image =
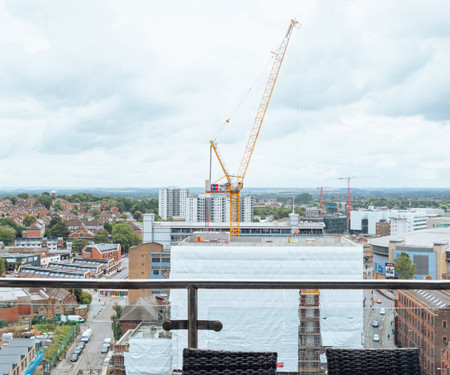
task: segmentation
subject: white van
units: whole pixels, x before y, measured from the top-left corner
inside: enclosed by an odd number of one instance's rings
[[[92,330],[90,329],[88,329],[82,333],[81,341],[84,342],[88,342],[92,334]]]
[[[85,321],[80,315],[68,315],[67,318],[68,321],[72,321],[82,323]]]

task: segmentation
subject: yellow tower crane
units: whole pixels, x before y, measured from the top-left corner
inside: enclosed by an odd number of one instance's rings
[[[253,125],[239,168],[237,174],[231,176],[227,170],[220,155],[216,139],[210,141],[210,146],[217,158],[224,174],[221,178],[211,184],[211,174],[205,185],[205,193],[225,193],[229,194],[230,200],[230,236],[240,236],[240,191],[242,190],[244,180],[253,152],[275,85],[294,26],[298,23],[294,18],[289,22],[289,26],[280,46],[274,54],[274,60],[257,113]],[[218,183],[225,178],[226,183]]]

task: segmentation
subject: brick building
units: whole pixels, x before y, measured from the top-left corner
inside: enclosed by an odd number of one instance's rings
[[[81,223],[79,227],[75,232],[71,233],[68,237],[70,239],[85,239],[91,241],[94,237],[94,233],[85,227],[84,223]]]
[[[92,245],[88,245],[83,248],[81,253],[84,259],[113,259],[117,262],[120,262],[121,258],[121,244],[94,244]]]
[[[17,375],[29,374],[30,364],[39,357],[39,363],[43,355],[43,351],[39,347],[36,340],[32,339],[16,338],[10,340],[7,346],[0,351],[0,374]]]
[[[42,219],[38,219],[34,222],[27,228],[26,235],[27,238],[43,238],[45,233],[45,224],[43,220]]]
[[[421,367],[424,373],[428,375],[440,374],[441,362],[441,354],[445,350],[450,339],[450,295],[444,291],[426,290],[413,290],[409,291],[401,290],[398,293],[398,297],[395,302],[396,309],[395,326],[395,343],[400,347],[418,347],[420,352]]]
[[[390,234],[390,223],[388,222],[377,222],[376,225],[376,235],[382,237],[391,235]]]
[[[441,359],[441,364],[440,368],[441,372],[441,375],[450,375],[450,343],[447,343],[446,349],[445,350],[442,354]]]
[[[151,279],[151,253],[154,251],[162,251],[162,246],[158,244],[154,243],[147,243],[139,246],[130,248],[129,251],[129,265],[133,265],[129,269],[129,279]],[[128,293],[128,303],[131,304],[138,300],[141,297],[150,296],[150,289],[130,289]]]

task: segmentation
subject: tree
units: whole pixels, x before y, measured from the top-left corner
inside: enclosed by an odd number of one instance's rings
[[[52,205],[52,200],[50,196],[48,195],[44,195],[44,193],[36,199],[37,202],[43,205],[44,205],[47,210],[50,209],[51,203]]]
[[[113,225],[111,223],[107,222],[105,222],[104,225],[104,229],[110,234],[112,233]]]
[[[399,279],[412,279],[416,272],[416,265],[412,263],[412,262],[409,255],[405,252],[401,252],[394,261],[394,266],[397,273]]]
[[[92,301],[92,295],[89,293],[85,291],[82,291],[80,295],[79,301],[81,304],[90,305]]]
[[[72,243],[72,253],[81,253],[81,251],[85,246],[89,245],[89,241],[85,239],[77,238],[78,239],[74,239]]]
[[[57,201],[53,206],[53,208],[57,211],[63,211],[64,209],[64,208],[60,201]]]
[[[98,220],[100,217],[100,213],[101,215],[100,211],[96,210],[93,210],[91,214],[94,218],[96,220]]]
[[[34,215],[30,214],[26,216],[25,216],[22,222],[25,227],[29,227],[32,223],[36,221],[36,217]]]
[[[78,213],[78,208],[75,206],[73,206],[71,212],[72,214],[77,215],[78,215],[79,211]]]
[[[21,193],[16,197],[26,199],[29,197],[29,194],[27,193]]]
[[[112,237],[113,243],[119,243],[126,252],[131,246],[139,245],[141,239],[140,238],[127,223],[118,223],[113,226],[112,232]]]
[[[128,217],[128,215],[124,213],[120,215],[119,218],[123,218],[127,219]]]
[[[117,341],[121,339],[122,333],[122,326],[120,322],[120,318],[122,313],[122,307],[116,303],[113,307],[114,312],[115,310],[115,315],[111,315],[111,322],[112,320],[111,326],[115,340]]]
[[[22,236],[22,232],[24,228],[23,226],[18,224],[8,217],[3,217],[5,218],[0,219],[0,225],[3,226],[8,226],[14,229],[16,233],[16,237],[20,237]]]
[[[96,244],[101,243],[112,243],[106,235],[97,233],[93,238],[93,242]]]
[[[1,319],[0,320],[0,328],[3,328],[7,326],[9,324],[5,321],[7,320]]]
[[[0,241],[4,241],[2,242],[7,246],[8,246],[15,240],[16,236],[16,232],[14,228],[8,225],[6,225],[0,227]]]
[[[9,199],[12,203],[14,206],[17,202],[17,197],[13,196],[11,197],[9,197]]]
[[[70,231],[67,226],[67,224],[66,222],[61,220],[60,222],[56,224],[52,227],[51,228],[49,232],[50,237],[61,237],[65,239],[67,238],[70,233]]]
[[[142,221],[142,212],[140,211],[135,211],[133,215],[133,218],[137,221]]]
[[[0,276],[1,276],[5,273],[6,267],[6,260],[2,258],[0,258]]]

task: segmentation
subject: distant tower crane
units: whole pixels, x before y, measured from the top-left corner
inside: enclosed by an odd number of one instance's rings
[[[317,187],[318,190],[320,190],[320,208],[322,211],[323,207],[323,190],[325,189],[329,189],[329,187]]]
[[[205,193],[225,193],[229,194],[230,200],[230,236],[240,236],[240,192],[243,187],[243,183],[264,118],[273,92],[274,86],[278,76],[293,29],[298,22],[294,19],[290,21],[288,29],[279,48],[274,54],[274,62],[270,72],[269,76],[254,122],[240,165],[237,174],[233,175],[229,174],[220,155],[216,139],[210,140],[210,174],[209,178],[205,183]],[[211,169],[212,149],[225,175],[211,184]],[[225,178],[226,183],[220,184],[218,182]]]
[[[350,222],[351,216],[350,218],[351,204],[351,200],[350,185],[350,181],[351,179],[370,178],[375,178],[371,176],[348,176],[346,177],[340,177],[337,179],[342,180],[347,180],[347,194],[348,198],[347,211],[347,231],[350,232]]]

